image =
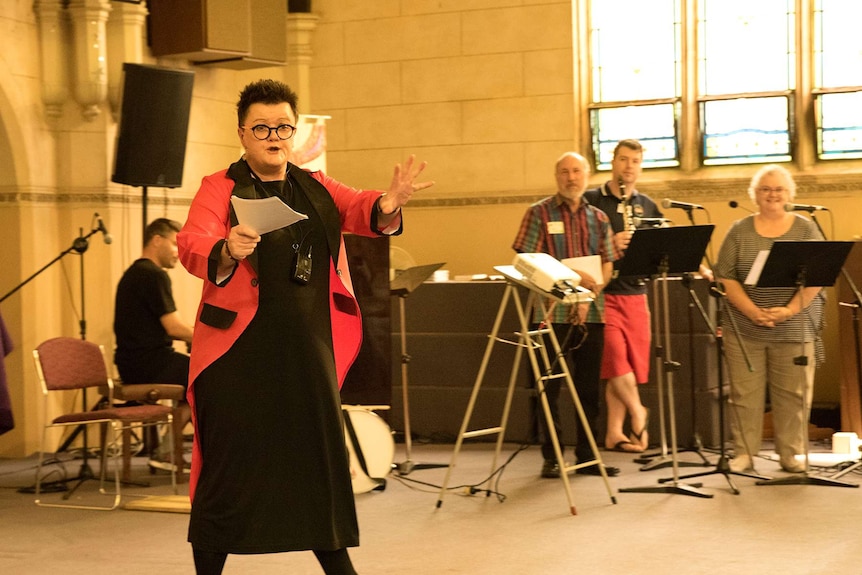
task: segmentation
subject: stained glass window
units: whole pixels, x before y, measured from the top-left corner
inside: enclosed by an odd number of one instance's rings
[[[817,0],[814,17],[814,70],[816,97],[816,117],[818,158],[826,159],[862,158],[862,75],[862,36],[857,29],[862,18],[862,3],[857,0]],[[841,87],[857,87],[855,91]]]
[[[619,140],[630,138],[639,140],[644,146],[644,167],[679,166],[676,102],[680,95],[680,0],[593,0],[590,6],[590,55],[592,99],[591,122],[593,133],[593,147],[598,169],[608,169],[613,149]]]

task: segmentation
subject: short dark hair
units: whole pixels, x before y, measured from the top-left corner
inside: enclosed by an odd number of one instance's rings
[[[618,152],[621,147],[625,147],[638,152],[643,153],[643,147],[639,141],[634,139],[623,139],[618,142],[614,149],[613,155],[614,159],[617,156]]]
[[[287,103],[291,106],[294,116],[297,116],[297,102],[298,98],[295,92],[292,91],[288,85],[282,82],[270,79],[262,79],[249,84],[241,91],[237,107],[238,126],[242,126],[246,118],[250,105],[257,103],[261,103],[270,105],[274,104]]]
[[[165,236],[172,233],[178,233],[181,229],[181,224],[177,221],[166,218],[159,218],[152,221],[146,228],[144,234],[144,240],[143,245],[146,247],[155,236]]]

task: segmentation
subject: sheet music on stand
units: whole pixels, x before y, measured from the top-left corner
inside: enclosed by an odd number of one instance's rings
[[[771,249],[760,252],[745,281],[745,285],[755,285],[759,287],[792,287],[802,281],[806,287],[825,287],[834,285],[842,266],[854,244],[852,241],[779,241],[774,242]]]

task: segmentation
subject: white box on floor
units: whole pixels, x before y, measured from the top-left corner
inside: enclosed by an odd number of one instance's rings
[[[832,452],[838,454],[858,454],[859,450],[859,438],[855,432],[835,432],[832,437]]]

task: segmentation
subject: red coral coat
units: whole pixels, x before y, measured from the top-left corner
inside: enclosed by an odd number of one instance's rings
[[[230,348],[252,320],[258,309],[258,284],[254,254],[240,263],[231,276],[220,284],[216,283],[215,270],[224,239],[228,237],[231,227],[230,197],[233,193],[242,197],[255,197],[253,187],[240,188],[228,174],[229,170],[223,170],[204,178],[191,206],[187,221],[177,236],[180,260],[187,270],[204,281],[201,301],[197,312],[192,345],[188,394],[194,420],[194,383],[197,376]],[[339,387],[359,351],[362,339],[361,316],[354,294],[342,234],[329,240],[339,244],[330,248],[338,255],[337,262],[330,260],[330,313],[336,369]],[[376,221],[376,203],[383,192],[358,190],[342,184],[320,172],[310,172],[309,176],[324,186],[334,201],[340,215],[342,232],[371,236],[400,232],[401,219],[400,214],[385,230],[372,230],[370,223]],[[201,458],[196,434],[193,450],[190,480],[190,496],[192,500],[199,475]]]

